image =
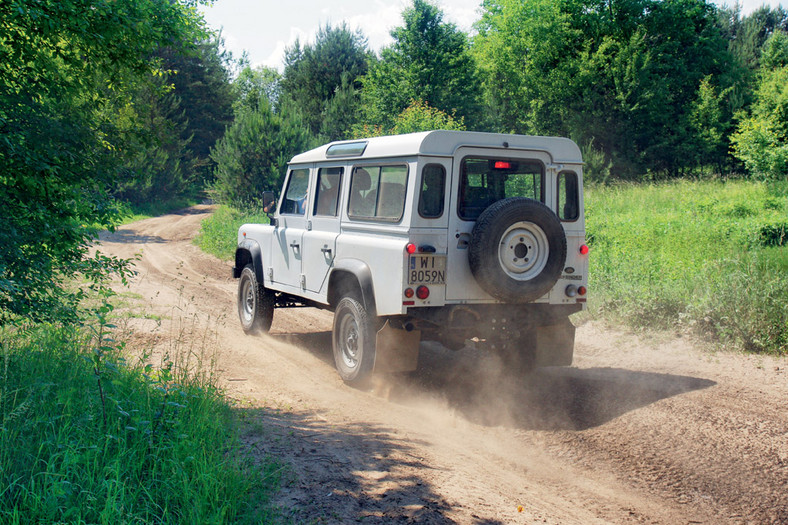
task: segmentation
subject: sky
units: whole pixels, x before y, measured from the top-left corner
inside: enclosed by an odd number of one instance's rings
[[[351,29],[360,29],[367,38],[370,48],[375,51],[392,42],[389,32],[393,28],[402,24],[401,13],[405,7],[413,3],[409,0],[287,0],[276,2],[265,0],[216,0],[213,6],[201,8],[208,25],[217,30],[221,29],[226,48],[239,58],[245,50],[252,66],[265,65],[282,71],[284,50],[298,39],[302,42],[312,42],[319,27],[329,23],[335,27],[345,20]],[[455,24],[464,31],[469,31],[473,22],[479,17],[477,10],[482,0],[437,0],[437,4],[443,11],[445,20]],[[763,4],[788,7],[788,0],[739,0],[744,15],[748,14]],[[719,5],[731,5],[734,0],[713,0]]]

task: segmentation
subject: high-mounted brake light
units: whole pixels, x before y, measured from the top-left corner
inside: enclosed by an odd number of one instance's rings
[[[429,289],[427,286],[421,285],[416,290],[416,295],[419,299],[424,300],[428,298],[430,294]]]
[[[590,249],[587,245],[586,246],[585,244],[580,247],[579,251],[581,255],[586,255],[589,253]]]
[[[407,253],[409,254],[413,254],[415,253],[417,249],[416,245],[412,243],[408,243],[405,248]]]
[[[512,167],[512,163],[507,161],[496,161],[494,164],[494,169],[511,169]]]

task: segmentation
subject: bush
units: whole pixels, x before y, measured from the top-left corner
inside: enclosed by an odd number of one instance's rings
[[[42,326],[24,334],[8,330],[0,331],[2,350],[0,373],[0,523],[221,523],[238,520],[254,522],[276,482],[271,476],[268,488],[260,481],[265,476],[239,453],[230,410],[208,367],[197,367],[198,374],[186,372],[191,364],[166,361],[159,370],[141,361],[129,363],[106,331],[105,322],[91,335],[77,329]],[[273,472],[273,464],[263,467]]]
[[[263,191],[278,191],[286,173],[287,163],[294,155],[309,149],[314,145],[314,140],[295,114],[289,113],[284,115],[274,113],[266,101],[262,99],[257,108],[241,108],[237,114],[234,122],[227,130],[223,138],[218,141],[210,156],[216,162],[215,179],[212,191],[218,201],[230,205],[240,206],[261,195]]]
[[[586,196],[588,241],[592,249],[590,279],[591,311],[599,314],[612,315],[636,326],[693,328],[711,331],[722,340],[755,351],[788,354],[788,308],[784,299],[788,294],[788,254],[785,250],[785,218],[788,214],[788,198],[780,196],[788,184],[770,186],[747,182],[684,182],[655,185],[625,185],[587,188]]]

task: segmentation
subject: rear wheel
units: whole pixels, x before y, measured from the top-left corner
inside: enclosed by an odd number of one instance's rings
[[[349,296],[341,299],[336,308],[334,317],[333,330],[333,350],[336,367],[341,378],[347,383],[357,385],[362,384],[371,374],[375,357],[375,339],[376,335],[374,318],[370,316],[362,304],[354,298]]]
[[[240,276],[237,301],[238,311],[242,327],[245,333],[250,334],[269,331],[272,323],[274,307],[274,294],[258,282],[252,264],[250,264],[245,266]]]

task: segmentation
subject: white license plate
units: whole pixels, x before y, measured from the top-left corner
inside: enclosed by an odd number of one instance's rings
[[[412,255],[409,257],[408,270],[408,284],[445,284],[446,256],[426,255]]]

